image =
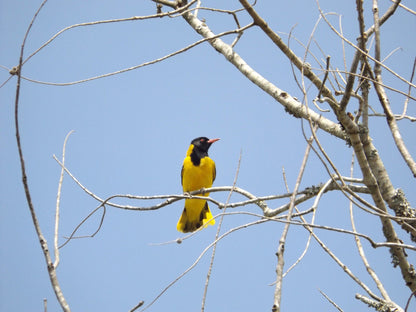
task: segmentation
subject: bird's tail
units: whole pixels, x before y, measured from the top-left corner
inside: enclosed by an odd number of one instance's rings
[[[177,224],[177,230],[184,233],[197,231],[196,230],[203,226],[214,225],[215,221],[211,212],[208,205],[207,201],[202,199],[185,199],[185,206],[181,216]]]

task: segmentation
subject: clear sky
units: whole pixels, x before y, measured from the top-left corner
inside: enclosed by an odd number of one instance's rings
[[[30,188],[42,230],[52,251],[56,198],[60,169],[53,156],[61,157],[64,138],[71,130],[75,130],[67,143],[66,166],[84,186],[101,198],[117,194],[152,195],[181,193],[180,168],[190,141],[199,136],[222,138],[211,147],[210,154],[217,164],[216,186],[231,186],[235,178],[240,152],[242,156],[237,185],[257,196],[287,193],[282,173],[284,168],[289,188],[293,189],[306,146],[301,130],[301,121],[287,114],[279,103],[251,83],[208,44],[204,43],[184,53],[152,65],[105,78],[67,86],[58,86],[22,81],[20,99],[20,117],[22,142]],[[162,244],[184,236],[176,231],[176,224],[183,208],[183,202],[178,202],[158,210],[143,212],[108,208],[101,229],[95,237],[75,240],[61,249],[61,261],[57,271],[60,284],[72,311],[127,311],[143,300],[148,304],[168,285],[191,266],[215,237],[217,227],[207,228],[180,244]],[[202,38],[179,17],[77,27],[63,33],[28,61],[23,67],[23,76],[39,82],[68,83],[132,67],[170,54]],[[24,196],[15,138],[13,116],[16,81],[15,76],[0,89],[0,311],[43,311],[43,298],[48,300],[48,311],[58,311],[59,307],[51,287],[44,260]],[[269,311],[273,302],[277,246],[283,227],[281,223],[270,222],[237,231],[224,238],[218,245],[206,302],[206,311]],[[356,293],[366,294],[312,241],[305,258],[284,279],[282,308],[291,311],[329,311],[334,310],[318,291],[323,291],[346,311],[365,310],[365,306],[354,298]],[[59,31],[73,24],[156,14],[155,4],[149,0],[103,1],[95,0],[59,1],[49,0],[34,23],[25,48],[26,58]],[[246,30],[235,49],[253,68],[280,88],[302,100],[302,95],[294,81],[289,62],[259,29]],[[23,36],[41,1],[3,1],[0,5],[0,84],[9,77],[8,70],[17,64]],[[256,9],[286,41],[288,32],[305,44],[319,17],[316,1],[258,1]],[[399,48],[385,63],[408,80],[416,51],[414,34],[415,16],[399,8],[396,16],[383,27],[382,57]],[[165,292],[148,311],[199,311],[211,253],[210,249],[191,271]],[[415,182],[394,146],[382,118],[370,119],[376,130],[371,134],[395,186],[403,189],[413,206],[416,201]],[[66,175],[63,184],[60,211],[60,244],[98,204]],[[403,306],[410,295],[397,269],[391,268],[388,249],[373,249],[363,241],[369,259],[394,301]],[[325,242],[376,293],[376,287],[368,276],[357,253],[353,237],[333,232],[317,231]],[[328,193],[319,205],[315,223],[350,229],[348,203],[344,197]],[[341,41],[321,20],[315,36],[325,55],[313,44],[311,48],[321,61],[329,53],[333,68],[344,69]],[[340,13],[344,33],[353,43],[359,35],[354,1],[327,1],[320,1],[323,11]],[[320,131],[319,135],[330,156],[344,175],[349,175],[352,150],[343,142]],[[303,228],[291,227],[286,248],[286,269],[303,253],[308,236]],[[301,188],[324,183],[330,178],[316,156],[311,154]],[[232,15],[201,11],[199,15],[216,34],[236,27]],[[357,231],[369,234],[376,233],[374,240],[383,241],[379,221],[355,208]],[[253,216],[233,214],[225,217],[221,233],[257,219]],[[400,123],[403,137],[412,154],[416,155],[414,123],[405,120]],[[89,235],[98,228],[101,210],[80,228],[79,235]],[[230,8],[220,0],[202,1],[205,6],[226,9],[238,9],[238,1],[230,1]],[[389,96],[395,112],[401,112],[404,97],[391,92]],[[384,82],[407,92],[402,83],[387,74]],[[228,211],[262,212],[255,206],[245,206]],[[150,205],[159,201],[143,202],[120,200],[121,204]],[[367,28],[371,25],[371,1],[366,3]],[[304,49],[293,39],[290,46],[303,57]],[[239,13],[239,21],[242,27],[252,20],[244,13]],[[211,197],[224,202],[228,193],[214,193]],[[416,116],[415,102],[410,100],[408,115]],[[339,14],[328,17],[339,29]],[[269,203],[271,208],[287,203],[286,199]],[[346,63],[351,61],[352,49],[346,46]],[[380,4],[381,13],[392,2],[384,0]],[[415,252],[409,252],[409,261],[416,263]],[[299,206],[304,210],[313,205],[311,201]],[[242,200],[240,196],[232,195],[231,202]],[[215,216],[221,211],[210,204]],[[235,37],[230,36],[223,39],[230,44]],[[307,61],[317,67],[309,55]],[[314,90],[310,95],[310,102],[316,94]],[[402,2],[410,7],[413,1]]]

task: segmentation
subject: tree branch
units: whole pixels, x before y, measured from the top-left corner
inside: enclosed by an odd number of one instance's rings
[[[289,211],[286,219],[286,223],[280,238],[279,243],[278,249],[276,254],[277,258],[276,277],[276,283],[274,295],[274,302],[272,308],[272,312],[280,312],[282,284],[283,282],[284,256],[285,249],[286,239],[289,229],[293,211],[295,204],[296,195],[300,185],[309,155],[311,148],[313,137],[312,137],[306,142],[308,143],[304,155],[297,179],[295,185],[293,193],[291,197],[290,202]]]
[[[253,19],[253,20],[282,52],[286,55],[293,64],[315,85],[318,90],[322,90],[321,94],[325,97],[332,99],[332,103],[337,103],[331,92],[322,82],[303,61],[290,49],[288,47],[276,32],[273,31],[254,9],[247,0],[239,0],[248,13]]]
[[[416,163],[413,159],[404,142],[397,124],[394,114],[391,109],[387,95],[384,89],[380,84],[383,83],[381,74],[380,59],[381,50],[380,45],[380,32],[379,25],[378,4],[376,0],[373,0],[374,29],[375,35],[375,58],[378,62],[375,63],[374,67],[374,71],[376,83],[374,83],[375,89],[386,116],[386,119],[391,131],[394,140],[399,151],[412,173],[416,179]]]
[[[39,224],[32,200],[27,177],[20,135],[19,120],[19,101],[21,77],[25,44],[32,26],[38,14],[45,4],[47,0],[44,0],[35,14],[25,34],[21,48],[17,77],[15,104],[15,122],[16,138],[21,168],[22,180],[27,202],[32,219],[46,263],[50,281],[58,301],[63,311],[70,312],[69,306],[63,294],[57,278],[56,269],[52,261],[46,239],[44,237]]]
[[[258,73],[252,68],[241,58],[239,54],[234,51],[231,46],[225,43],[219,38],[215,38],[215,34],[210,30],[206,24],[201,21],[189,12],[185,12],[182,16],[191,26],[195,31],[205,38],[210,39],[208,42],[242,73],[247,78],[285,107],[289,112],[295,116],[307,119],[310,118],[317,123],[320,128],[329,133],[342,139],[345,139],[344,134],[339,125],[325,118],[303,105],[298,101],[286,92],[278,88]],[[322,95],[326,94],[325,87]]]
[[[58,185],[57,199],[56,202],[55,223],[54,245],[54,252],[55,256],[54,267],[57,268],[59,264],[60,258],[58,240],[59,226],[60,204],[61,193],[64,173],[65,156],[66,148],[66,144],[69,137],[74,131],[72,129],[67,135],[65,138],[63,146],[62,157],[62,164],[60,177]]]
[[[369,188],[373,201],[378,208],[386,214],[387,211],[384,200],[388,202],[392,200],[391,198],[385,199],[386,193],[383,194],[382,182],[391,183],[386,171],[384,165],[379,158],[377,151],[372,144],[366,132],[361,134],[359,128],[346,114],[340,114],[341,121],[350,137],[352,146],[353,147],[364,178],[364,183]],[[399,265],[401,269],[402,275],[407,285],[412,291],[416,290],[416,275],[411,268],[404,252],[401,248],[394,247],[390,249],[394,265]],[[384,235],[388,242],[399,243],[400,241],[389,218],[384,217],[380,217]],[[377,163],[373,162],[377,159]]]
[[[202,301],[201,312],[205,311],[205,304],[208,287],[210,279],[216,251],[217,244],[214,244],[213,246],[211,258],[209,268],[207,273],[206,280],[204,288],[204,292]],[[235,176],[233,183],[232,188],[229,193],[224,206],[223,211],[224,213],[230,200],[237,182],[238,177],[241,163],[241,153],[240,151],[240,156],[239,158]],[[223,212],[218,223],[218,226],[215,238],[215,240],[217,240],[220,234],[222,222],[225,215]]]

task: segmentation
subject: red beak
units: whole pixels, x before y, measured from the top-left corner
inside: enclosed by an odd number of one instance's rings
[[[208,143],[211,144],[221,139],[219,138],[214,138],[216,139],[212,139],[208,140]]]

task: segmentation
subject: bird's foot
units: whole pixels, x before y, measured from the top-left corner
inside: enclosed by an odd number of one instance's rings
[[[183,195],[184,195],[191,198],[192,196],[190,192],[184,192]]]

